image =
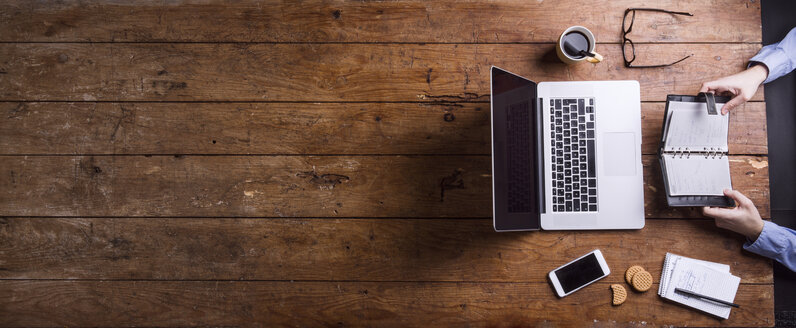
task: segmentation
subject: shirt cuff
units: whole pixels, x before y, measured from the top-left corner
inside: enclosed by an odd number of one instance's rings
[[[754,63],[759,63],[765,65],[768,69],[768,75],[766,79],[763,83],[768,83],[792,71],[788,65],[790,59],[786,53],[780,49],[775,48],[770,51],[762,51],[751,59],[748,67],[752,67]]]
[[[764,256],[771,258],[775,258],[779,254],[783,252],[785,243],[782,241],[785,237],[782,233],[780,227],[774,223],[769,221],[764,221],[764,227],[757,239],[753,242],[747,240],[743,246],[745,250]]]

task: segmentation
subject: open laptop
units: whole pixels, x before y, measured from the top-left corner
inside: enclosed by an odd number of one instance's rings
[[[493,66],[491,72],[492,158],[493,190],[493,224],[496,231],[600,229],[641,229],[644,225],[644,207],[641,140],[640,88],[637,81],[555,82],[536,83],[523,77]]]

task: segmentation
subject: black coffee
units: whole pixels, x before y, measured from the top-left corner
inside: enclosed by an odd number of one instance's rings
[[[590,50],[590,43],[587,36],[580,32],[574,31],[566,34],[562,39],[562,44],[564,52],[569,56],[573,58],[579,59],[585,57],[579,53],[581,50],[587,52]]]

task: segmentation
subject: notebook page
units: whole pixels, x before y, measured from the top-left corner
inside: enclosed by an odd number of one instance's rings
[[[685,265],[693,264],[702,265],[706,266],[720,272],[730,273],[730,265],[725,264],[694,259],[692,258],[682,257]]]
[[[722,196],[724,189],[732,189],[728,157],[724,156],[720,157],[709,157],[697,155],[685,156],[670,154],[663,154],[663,158],[666,166],[666,175],[669,185],[669,191],[672,196],[694,195],[705,196]]]
[[[669,280],[672,275],[674,270],[679,263],[687,263],[683,265],[690,263],[701,264],[719,271],[729,273],[730,271],[730,266],[726,264],[712,262],[690,258],[667,252],[665,257],[664,264],[660,281],[658,293],[660,296],[664,296],[664,291],[667,290]]]
[[[727,139],[729,124],[729,115],[708,115],[705,103],[689,102],[669,102],[668,127],[665,151],[684,151],[686,148],[691,151],[728,152]],[[721,110],[722,104],[716,104],[717,110]]]
[[[672,275],[666,291],[664,297],[671,300],[720,317],[727,319],[730,313],[731,307],[702,299],[697,297],[679,294],[675,292],[675,288],[680,288],[704,295],[730,302],[734,300],[740,282],[740,278],[729,273],[720,271],[702,264],[688,261],[681,261],[676,267]]]

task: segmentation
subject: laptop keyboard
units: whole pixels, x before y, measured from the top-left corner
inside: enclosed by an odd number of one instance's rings
[[[594,212],[598,211],[595,158],[595,113],[594,98],[550,98],[551,146],[553,212]]]
[[[531,211],[531,179],[532,169],[530,163],[531,153],[531,146],[529,137],[531,130],[529,119],[530,112],[529,108],[529,103],[526,101],[520,103],[510,104],[507,114],[506,129],[510,133],[507,137],[508,171],[508,211],[514,213]]]

